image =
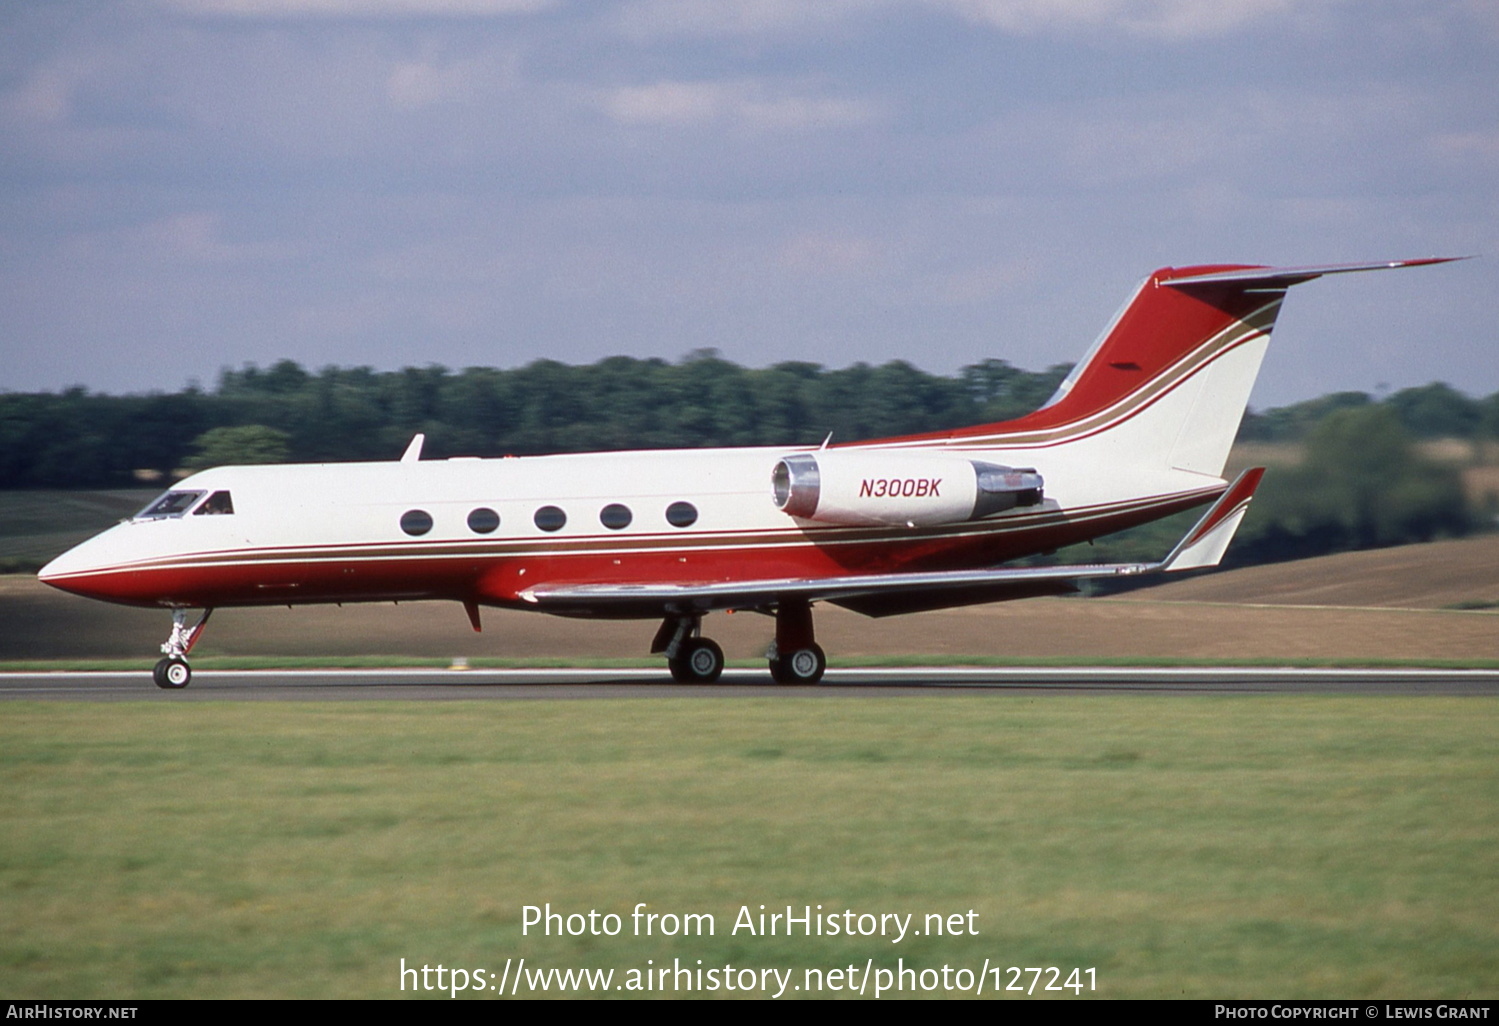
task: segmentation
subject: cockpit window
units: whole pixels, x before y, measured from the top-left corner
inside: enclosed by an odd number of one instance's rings
[[[194,511],[192,515],[226,515],[234,513],[233,502],[229,491],[216,491]]]
[[[156,519],[180,517],[199,499],[203,496],[204,491],[174,490],[165,493],[136,515],[135,519]]]

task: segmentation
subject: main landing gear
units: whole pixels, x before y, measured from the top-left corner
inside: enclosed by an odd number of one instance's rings
[[[191,670],[186,657],[198,639],[212,612],[211,608],[205,610],[198,622],[189,629],[186,625],[186,610],[176,607],[173,611],[173,627],[168,639],[160,648],[164,656],[154,667],[153,678],[156,685],[164,689],[183,689],[191,682]]]
[[[665,654],[671,674],[676,681],[686,683],[710,683],[718,679],[724,667],[724,657],[721,647],[710,639],[699,636],[701,625],[701,614],[667,616],[652,643],[651,652]]]
[[[780,602],[776,614],[776,638],[769,656],[769,668],[773,681],[782,684],[812,685],[820,682],[826,669],[826,657],[822,648],[815,642],[813,620],[809,601],[793,599]]]
[[[810,603],[799,598],[779,602],[776,609],[776,638],[768,657],[769,669],[773,680],[781,684],[811,685],[820,682],[826,669],[826,655],[815,641]],[[702,613],[667,615],[655,637],[650,651],[665,654],[673,679],[686,683],[710,683],[719,679],[724,667],[724,655],[719,644],[700,635]]]

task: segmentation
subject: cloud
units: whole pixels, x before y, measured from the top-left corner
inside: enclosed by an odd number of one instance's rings
[[[248,18],[289,18],[302,17],[327,18],[483,17],[533,12],[555,6],[557,0],[157,0],[162,4],[185,13]]]
[[[58,68],[46,68],[36,72],[17,88],[6,92],[0,99],[0,106],[13,116],[21,120],[42,123],[62,122],[70,113],[74,82]]]
[[[973,305],[987,303],[1013,294],[1021,287],[1034,285],[1038,275],[1033,263],[1023,256],[1005,262],[967,265],[958,270],[932,276],[927,283],[927,293],[933,302],[948,305]]]
[[[474,68],[465,64],[443,67],[429,61],[407,61],[396,64],[387,79],[386,90],[392,105],[401,110],[414,110],[439,102],[463,99],[472,94],[474,81]]]
[[[1415,85],[1365,83],[1360,90],[1303,88],[1291,101],[1283,91],[1256,86],[1187,93],[1171,91],[1062,99],[1005,110],[961,137],[961,147],[946,142],[948,152],[964,153],[1008,172],[1011,187],[1134,191],[1190,185],[1204,201],[1216,191],[1233,200],[1227,210],[1242,210],[1242,197],[1292,194],[1305,191],[1342,193],[1379,182],[1386,188],[1424,163],[1427,146],[1423,142],[1442,117],[1442,99]],[[1444,141],[1442,153],[1482,152],[1482,135]]]
[[[291,356],[309,363],[523,362],[539,351],[584,361],[614,352],[672,356],[706,344],[753,363],[801,356],[830,363],[913,355],[949,368],[992,354],[1032,367],[1074,356],[1145,268],[1200,259],[1303,260],[1493,249],[1499,140],[1494,127],[1494,0],[1297,0],[813,0],[502,0],[135,0],[122,4],[17,4],[0,39],[8,74],[0,77],[0,313],[12,385],[63,385],[82,376],[76,352],[121,355],[89,380],[98,388],[159,385],[161,337],[181,338],[171,372],[211,379],[217,364]],[[1489,322],[1460,286],[1465,269],[1430,277],[1466,311],[1451,333]],[[1279,395],[1296,399],[1317,388],[1367,386],[1345,368],[1301,383],[1283,375]],[[1499,388],[1499,356],[1468,376]]]
[[[63,237],[58,242],[59,250],[68,260],[88,262],[94,268],[106,263],[127,268],[133,273],[149,268],[154,273],[189,274],[195,269],[260,266],[296,255],[285,243],[229,241],[226,236],[229,227],[222,212],[198,209],[178,211],[135,223],[88,228]]]
[[[856,15],[892,6],[891,0],[703,0],[638,0],[617,8],[611,19],[614,25],[626,35],[637,38],[685,37],[694,38],[761,36],[822,29]]]
[[[626,34],[639,37],[750,37],[824,30],[833,25],[858,19],[888,19],[919,8],[941,11],[1009,34],[1030,36],[1103,31],[1168,41],[1179,41],[1221,37],[1257,22],[1292,14],[1303,18],[1310,9],[1347,0],[817,0],[639,0],[618,9],[613,20]]]
[[[876,106],[861,100],[785,93],[761,82],[662,81],[650,85],[621,87],[604,94],[601,106],[617,122],[628,125],[687,126],[728,123],[758,130],[804,130],[865,124],[879,117]]]
[[[1472,131],[1439,135],[1433,141],[1438,154],[1469,167],[1474,163],[1490,167],[1499,167],[1499,130],[1491,129],[1486,131]]]
[[[782,249],[779,258],[781,266],[795,273],[840,276],[862,276],[874,271],[885,270],[888,263],[880,245],[871,239],[819,232],[802,232],[788,240]]]
[[[1313,4],[1314,0],[1108,0],[924,0],[971,20],[1014,34],[1027,35],[1067,33],[1079,30],[1119,30],[1134,36],[1176,41],[1222,36],[1256,22]],[[1342,0],[1320,0],[1324,3]]]

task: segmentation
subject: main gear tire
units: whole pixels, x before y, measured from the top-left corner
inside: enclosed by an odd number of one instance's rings
[[[781,684],[796,685],[812,685],[821,681],[826,669],[826,656],[821,647],[814,643],[808,647],[797,650],[785,655],[777,655],[769,660],[770,671],[774,681]]]

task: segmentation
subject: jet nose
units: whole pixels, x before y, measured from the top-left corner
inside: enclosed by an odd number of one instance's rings
[[[87,542],[66,551],[49,562],[37,574],[39,581],[61,590],[90,597],[95,597],[91,582],[93,577],[104,568],[84,551],[90,547]]]
[[[58,587],[59,580],[86,568],[80,566],[75,554],[79,547],[75,547],[54,558],[41,568],[37,574],[38,580]]]
[[[46,564],[37,575],[40,581],[57,589],[89,598],[134,604],[141,603],[141,597],[132,593],[132,580],[135,576],[126,566],[130,561],[113,528],[66,551]]]

